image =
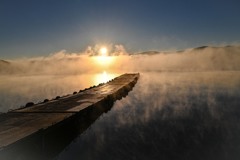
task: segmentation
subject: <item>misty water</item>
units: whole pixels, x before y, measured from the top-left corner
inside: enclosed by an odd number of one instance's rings
[[[138,83],[133,90],[127,97],[115,103],[112,110],[102,116],[83,134],[78,137],[61,153],[56,158],[61,160],[72,159],[240,159],[240,103],[240,72],[166,72],[164,73],[142,73]]]
[[[36,159],[56,159],[60,160],[95,159],[158,159],[226,159],[236,160],[240,158],[240,71],[217,71],[215,72],[146,72],[142,73],[138,82],[131,92],[124,98],[115,102],[111,110],[103,114],[84,132],[76,137],[60,151],[52,157],[48,154],[34,155]],[[81,75],[77,76],[63,76],[29,77],[9,78],[7,81],[1,80],[1,111],[7,111],[6,105],[13,109],[13,104],[23,104],[28,101],[38,101],[45,98],[53,98],[58,95],[63,95],[95,84],[99,82],[94,80],[94,75]],[[119,74],[112,74],[113,77]],[[21,153],[17,153],[24,157]]]
[[[28,102],[32,102],[36,103],[41,102],[45,99],[52,99],[58,96],[62,96],[66,95],[71,94],[80,90],[82,90],[91,86],[97,85],[100,83],[104,83],[110,80],[119,75],[119,73],[114,74],[104,71],[99,73],[94,73],[74,75],[26,75],[0,75],[0,112],[6,112],[9,110],[15,109],[25,105]]]

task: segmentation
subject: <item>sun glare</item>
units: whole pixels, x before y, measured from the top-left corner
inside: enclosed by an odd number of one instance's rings
[[[113,64],[114,58],[113,56],[109,56],[108,51],[109,50],[105,47],[103,47],[99,49],[99,53],[98,56],[95,57],[97,63],[99,64],[103,67],[109,67],[110,64],[111,66],[112,62]]]
[[[111,74],[105,71],[101,72],[103,73],[97,74],[96,73],[95,80],[94,82],[96,83],[94,84],[105,83],[114,78],[118,76],[118,74]]]
[[[100,50],[100,55],[103,56],[107,56],[107,48],[106,47],[102,47]]]

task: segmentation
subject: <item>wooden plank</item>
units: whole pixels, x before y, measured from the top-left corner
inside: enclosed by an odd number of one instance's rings
[[[139,78],[139,74],[125,74],[120,76],[105,84],[97,86],[78,93],[73,95],[62,97],[56,100],[52,100],[48,102],[34,105],[30,107],[17,109],[10,112],[6,113],[0,115],[0,149],[2,149],[21,140],[22,139],[32,135],[40,130],[45,130],[62,122],[70,118],[76,114],[80,113],[87,109],[106,101],[109,96],[113,99],[110,99],[114,101],[120,96],[121,98],[121,92],[126,88],[132,88]]]

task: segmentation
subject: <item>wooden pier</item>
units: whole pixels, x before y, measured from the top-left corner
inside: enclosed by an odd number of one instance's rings
[[[7,112],[0,115],[0,152],[10,147],[27,140],[34,136],[57,128],[63,125],[68,122],[75,117],[79,117],[86,115],[94,121],[97,117],[92,117],[92,112],[96,112],[98,116],[102,114],[102,111],[106,112],[107,106],[112,105],[115,100],[120,99],[130,91],[134,86],[139,78],[139,74],[124,74],[106,83],[98,85],[98,86],[83,90],[68,96],[58,97],[52,100],[47,101],[37,104],[32,105],[22,108]],[[95,111],[96,107],[99,111]]]

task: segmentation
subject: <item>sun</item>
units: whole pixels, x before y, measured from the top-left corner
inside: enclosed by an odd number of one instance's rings
[[[109,67],[113,64],[115,57],[109,55],[111,54],[107,53],[109,52],[107,48],[107,47],[104,46],[102,47],[98,50],[98,56],[95,57],[96,61],[100,66],[104,68]]]
[[[107,56],[107,52],[108,52],[106,47],[102,47],[100,50],[100,56]]]

